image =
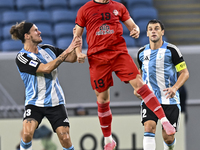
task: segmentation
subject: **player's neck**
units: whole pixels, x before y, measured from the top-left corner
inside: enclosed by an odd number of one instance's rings
[[[37,54],[38,53],[38,49],[37,45],[36,45],[32,43],[24,43],[24,48],[25,50],[30,52],[33,53]]]
[[[163,40],[158,40],[160,41],[154,42],[150,41],[150,48],[153,50],[159,49],[163,44]]]
[[[95,2],[102,3],[108,3],[110,1],[108,0],[94,0]]]

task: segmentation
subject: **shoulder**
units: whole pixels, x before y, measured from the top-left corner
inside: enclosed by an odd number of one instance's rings
[[[29,58],[27,53],[26,53],[20,51],[16,56],[16,61],[18,61],[24,64],[25,64],[29,61],[28,58]]]
[[[178,47],[173,44],[169,43],[167,45],[167,49],[169,49],[173,55],[173,53],[178,53],[179,57],[180,56],[182,55]]]
[[[144,50],[146,47],[146,45],[144,46],[140,48],[139,47],[138,54],[139,54],[144,51]]]

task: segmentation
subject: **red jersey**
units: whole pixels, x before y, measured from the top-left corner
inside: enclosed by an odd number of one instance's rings
[[[113,1],[111,0],[107,3],[99,3],[92,0],[91,0],[84,5],[80,8],[77,14],[76,20],[76,24],[80,26],[81,27],[86,27],[87,33],[88,53],[87,51],[88,56],[101,51],[106,50],[127,51],[126,44],[124,39],[122,36],[123,32],[123,28],[120,22],[120,21],[124,22],[130,18],[130,15],[128,11],[124,5],[118,2]]]

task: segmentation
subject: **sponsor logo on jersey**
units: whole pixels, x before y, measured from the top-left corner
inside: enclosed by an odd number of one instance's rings
[[[106,24],[103,24],[100,28],[99,26],[99,31],[95,33],[97,34],[95,35],[100,35],[113,34],[114,32],[114,30],[110,30],[110,26]]]
[[[116,16],[120,13],[116,10],[113,10],[113,14]]]
[[[69,122],[68,118],[67,118],[62,122]]]
[[[145,60],[149,60],[149,57],[147,56],[143,59]]]
[[[38,63],[39,62],[37,62],[33,60],[32,59],[29,63],[30,66],[36,67]]]

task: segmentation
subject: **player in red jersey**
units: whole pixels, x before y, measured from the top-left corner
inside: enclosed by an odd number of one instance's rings
[[[130,84],[144,100],[146,105],[157,115],[166,131],[170,135],[175,133],[175,129],[168,121],[160,104],[155,96],[149,89],[147,85],[143,82],[140,74],[136,66],[128,52],[124,38],[122,37],[123,29],[120,21],[122,21],[130,31],[130,36],[134,38],[138,38],[140,31],[138,26],[134,22],[125,6],[123,4],[116,2],[112,0],[91,0],[79,9],[76,19],[76,29],[75,36],[81,37],[85,26],[87,30],[87,38],[88,48],[87,55],[90,67],[89,66],[90,73],[91,85],[95,92],[97,99],[98,111],[98,115],[105,142],[104,150],[113,150],[116,145],[115,141],[112,139],[111,130],[112,115],[109,104],[110,104],[110,94],[109,89],[113,84],[112,72],[115,72],[118,77],[123,81]],[[78,63],[84,63],[86,56],[82,51],[81,48],[76,48],[77,57]]]

